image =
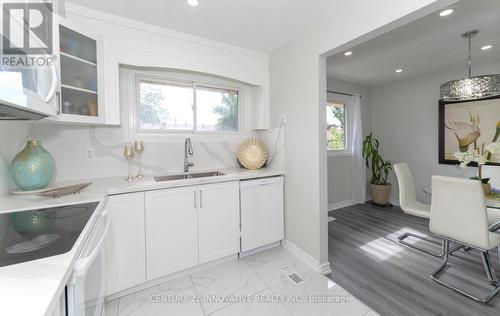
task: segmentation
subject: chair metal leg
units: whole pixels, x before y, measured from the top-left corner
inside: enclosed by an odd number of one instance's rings
[[[444,238],[441,242],[441,245],[442,249],[440,253],[435,252],[418,247],[412,244],[405,241],[406,238],[410,237],[429,242],[439,246],[439,243],[434,239],[428,238],[428,237],[415,234],[407,232],[398,237],[397,238],[398,243],[403,245],[417,250],[431,255],[440,258],[442,258],[444,253],[445,253],[444,248],[445,247],[444,242],[445,244]],[[451,248],[450,253],[452,253],[458,250],[463,247],[462,245],[458,245],[456,246]]]
[[[497,294],[500,292],[500,287],[494,270],[491,261],[490,257],[487,251],[482,251],[482,257],[484,268],[490,284],[494,288],[487,296],[482,298],[474,295],[458,288],[452,285],[445,283],[438,278],[441,273],[445,270],[449,258],[450,250],[450,241],[445,239],[444,248],[443,262],[441,265],[431,276],[434,281],[454,291],[478,302],[486,303]]]
[[[489,251],[483,251],[482,254],[482,259],[486,274],[488,278],[490,285],[497,287],[499,284],[498,285],[498,280],[492,264],[490,256],[488,252]]]

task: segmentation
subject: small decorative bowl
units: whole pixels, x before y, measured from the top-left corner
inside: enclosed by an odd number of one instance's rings
[[[254,170],[261,168],[266,163],[268,155],[268,151],[263,142],[257,139],[246,139],[240,146],[238,151],[237,156],[239,162],[243,167],[247,169]]]

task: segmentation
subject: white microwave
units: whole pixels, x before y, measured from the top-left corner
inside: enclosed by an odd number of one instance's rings
[[[24,16],[9,15],[10,26],[8,34],[4,34],[2,49],[0,53],[1,60],[0,65],[0,120],[35,120],[56,115],[57,109],[54,98],[58,84],[58,74],[54,57],[43,42],[37,37],[35,33],[28,30],[29,37],[27,41],[23,38],[26,31]],[[19,39],[37,46],[39,50],[36,54],[29,54],[31,48],[18,47]],[[17,39],[14,47],[6,46],[7,38]]]
[[[37,120],[42,118],[56,115],[56,106],[53,100],[57,86],[57,82],[58,78],[55,66],[50,67],[27,69],[12,69],[0,68],[0,120]]]

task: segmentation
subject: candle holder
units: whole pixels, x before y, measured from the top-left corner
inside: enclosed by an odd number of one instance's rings
[[[142,162],[141,157],[144,150],[144,142],[141,140],[139,140],[134,142],[134,149],[138,156],[138,161],[139,169],[136,177],[139,178],[139,179],[144,177],[141,166],[142,164]]]
[[[124,148],[124,157],[127,159],[128,163],[129,172],[127,177],[125,180],[130,182],[134,180],[134,177],[132,173],[132,160],[134,156],[134,148],[133,144],[126,144]]]

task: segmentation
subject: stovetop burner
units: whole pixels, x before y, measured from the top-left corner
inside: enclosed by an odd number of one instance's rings
[[[68,252],[72,248],[97,206],[99,202],[81,204],[8,213],[0,214],[0,267],[38,259],[61,254]]]

